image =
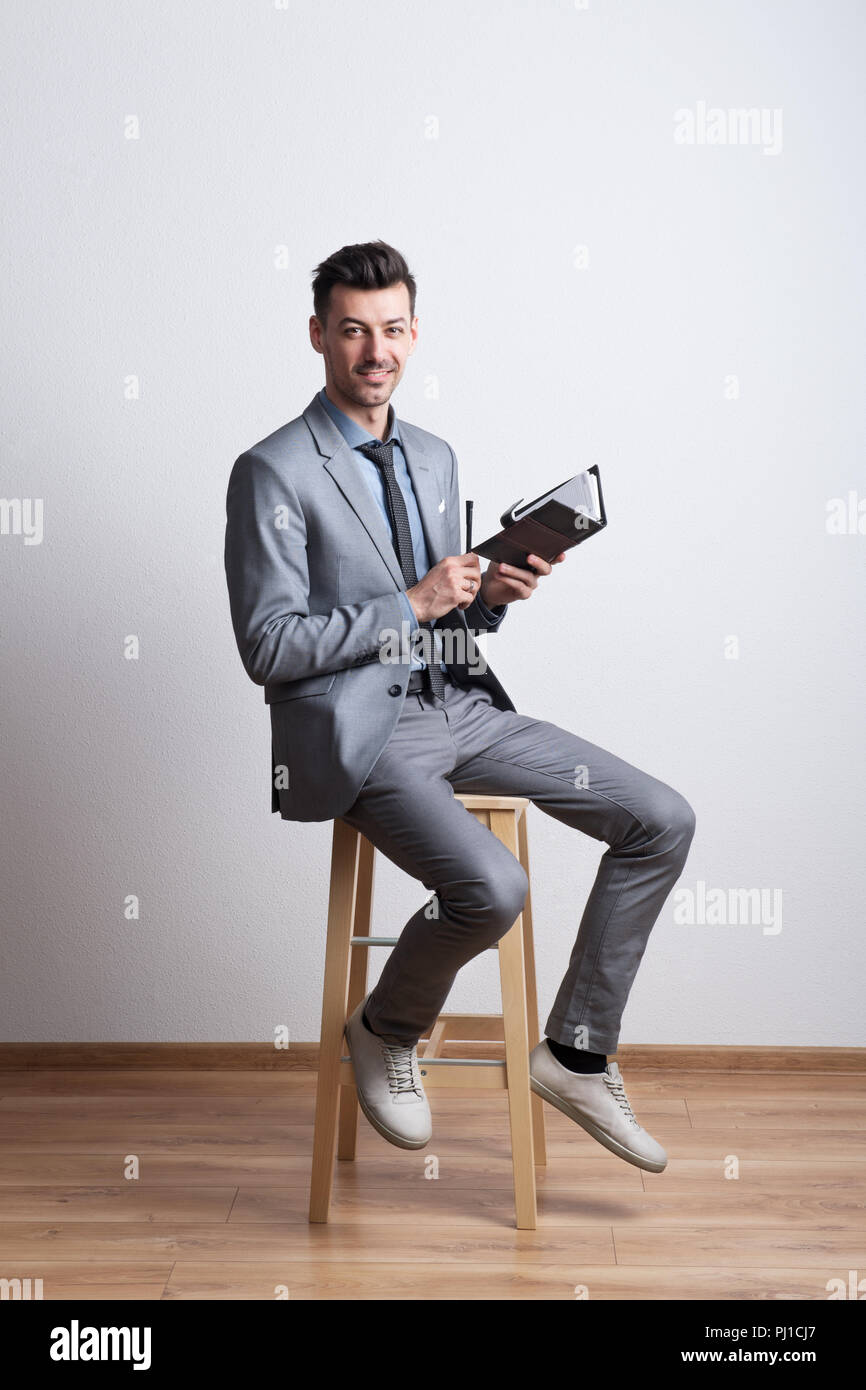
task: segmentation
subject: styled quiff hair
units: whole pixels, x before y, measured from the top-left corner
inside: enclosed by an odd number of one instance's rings
[[[380,240],[372,242],[349,245],[343,247],[324,260],[315,268],[312,286],[315,315],[325,328],[330,304],[330,294],[333,284],[343,284],[365,290],[390,287],[401,282],[408,288],[410,304],[410,322],[415,313],[416,283],[402,254],[386,243]]]

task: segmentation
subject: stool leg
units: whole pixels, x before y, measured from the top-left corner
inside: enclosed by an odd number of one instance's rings
[[[540,1041],[531,899],[531,879],[529,862],[526,808],[518,817],[518,834],[519,858],[530,882],[522,913],[528,1025],[528,1045],[530,1052]],[[544,1102],[535,1092],[531,1092],[531,1100],[535,1164],[539,1166],[546,1166],[547,1162],[544,1114]]]
[[[327,936],[313,1150],[309,1215],[309,1222],[326,1222],[328,1218],[335,1156],[342,1034],[346,1019],[346,1009],[359,851],[359,832],[338,817],[334,823]]]
[[[537,1214],[529,1060],[526,981],[522,919],[520,915],[514,924],[498,942],[510,1125],[517,1229],[535,1230],[537,1226]],[[515,856],[519,850],[514,811],[490,811],[490,829]]]
[[[375,862],[375,847],[364,835],[360,839],[357,886],[352,936],[370,936]],[[358,1121],[360,1109],[354,1084],[342,1084],[340,1088],[337,1160],[346,1161],[355,1159]],[[351,948],[351,958],[346,1016],[351,1014],[367,993],[368,956],[369,947],[365,944],[357,944]]]

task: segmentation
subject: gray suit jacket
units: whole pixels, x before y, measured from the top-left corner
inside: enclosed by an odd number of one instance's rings
[[[228,482],[225,565],[234,633],[247,675],[262,687],[270,709],[272,742],[272,810],[288,820],[317,821],[337,818],[349,809],[398,721],[409,676],[408,660],[380,660],[387,630],[399,636],[406,617],[397,593],[407,588],[389,530],[348,443],[315,396],[303,413],[237,457]],[[456,458],[446,441],[400,419],[400,429],[407,465],[416,495],[431,564],[463,551]],[[489,626],[474,601],[466,610],[452,609],[436,626],[463,630],[468,661],[453,663],[447,646],[444,653],[458,681],[487,687],[499,709],[516,709],[479,651],[470,633],[497,629],[508,610]]]

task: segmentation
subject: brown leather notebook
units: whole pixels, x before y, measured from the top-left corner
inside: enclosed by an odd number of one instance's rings
[[[598,466],[594,465],[528,504],[521,499],[504,512],[499,520],[503,530],[484,542],[470,547],[478,556],[532,570],[526,559],[531,552],[550,562],[559,554],[572,548],[604,528],[607,523]]]

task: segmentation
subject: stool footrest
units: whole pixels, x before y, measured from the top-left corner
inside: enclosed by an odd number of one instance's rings
[[[383,946],[394,947],[399,943],[399,937],[388,937],[378,935],[374,936],[352,936],[350,940],[350,946],[361,945]],[[486,951],[493,951],[498,950],[499,944],[498,942],[490,946],[482,948]]]
[[[492,1059],[452,1058],[434,1058],[426,1059],[419,1056],[418,1061],[419,1068],[423,1071],[425,1067],[452,1066],[484,1067],[502,1068],[505,1064],[504,1060]],[[340,1063],[351,1063],[351,1058],[347,1056],[341,1056]]]
[[[440,1015],[433,1028],[418,1043],[435,1038],[437,1046],[447,1040],[504,1042],[504,1022],[502,1014],[445,1014]]]
[[[506,1063],[487,1060],[474,1061],[463,1059],[435,1059],[427,1064],[419,1058],[419,1068],[424,1079],[425,1089],[429,1087],[468,1088],[508,1090]],[[354,1071],[350,1059],[340,1058],[339,1081],[340,1086],[355,1089]]]

